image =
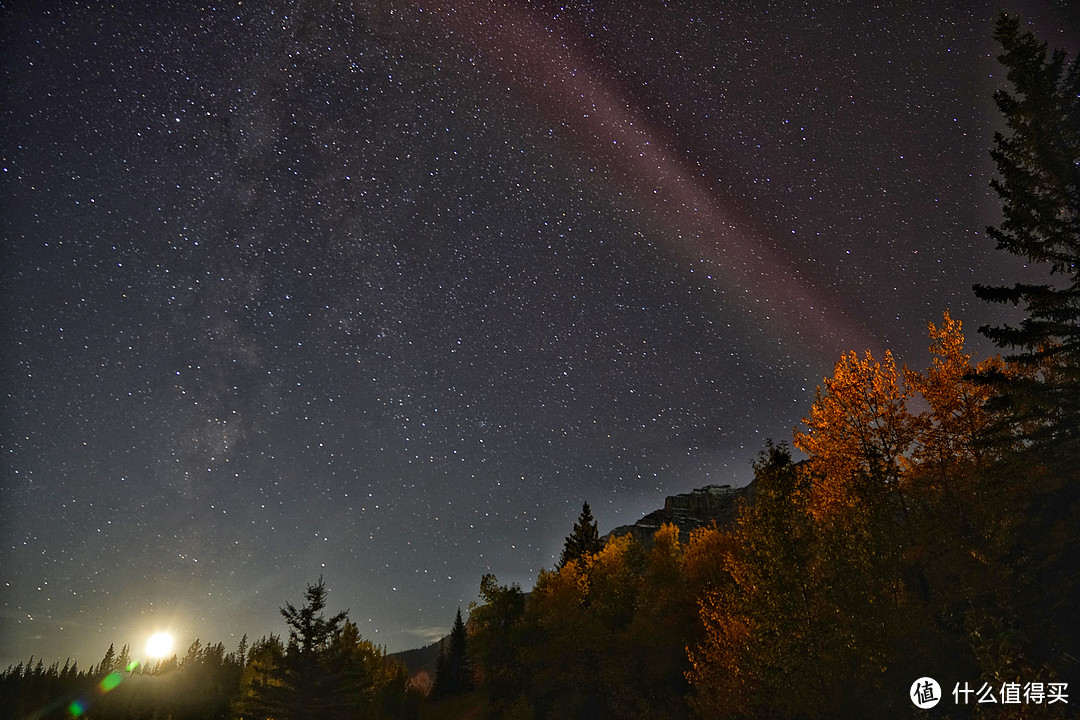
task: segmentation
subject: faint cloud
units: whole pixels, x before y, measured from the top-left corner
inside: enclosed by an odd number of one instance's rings
[[[405,634],[411,637],[417,638],[424,645],[428,645],[439,641],[450,634],[449,628],[441,627],[423,627],[407,630]]]

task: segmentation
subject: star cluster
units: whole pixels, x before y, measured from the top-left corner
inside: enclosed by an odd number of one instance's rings
[[[1,665],[35,655],[95,662],[110,642],[140,644],[153,629],[169,628],[181,640],[225,641],[282,631],[277,609],[321,576],[367,637],[398,651],[445,633],[456,608],[474,600],[483,572],[527,584],[554,561],[584,499],[590,502],[603,530],[636,519],[672,494],[711,483],[744,484],[765,438],[786,439],[840,352],[868,348],[924,363],[926,325],[948,307],[972,329],[994,317],[969,294],[971,282],[999,282],[1020,270],[981,234],[997,215],[987,151],[996,119],[990,95],[1003,82],[993,56],[990,3],[818,6],[808,3],[446,3],[229,0],[220,4],[25,2],[4,7],[2,142],[3,259],[0,592]],[[1053,44],[1075,47],[1076,11],[1064,3],[1029,3],[1020,9]]]

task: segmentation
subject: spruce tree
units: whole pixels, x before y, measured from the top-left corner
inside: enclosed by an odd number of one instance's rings
[[[98,665],[97,670],[97,675],[104,677],[115,670],[116,658],[114,644],[111,643],[102,660]]]
[[[288,602],[280,611],[290,629],[289,634],[290,645],[295,644],[301,654],[312,654],[325,650],[336,635],[347,618],[348,611],[343,611],[327,620],[322,613],[326,606],[327,589],[321,576],[317,585],[308,585],[305,595],[308,604],[298,609]]]
[[[289,628],[288,645],[282,654],[281,641],[273,637],[269,643],[257,643],[252,647],[246,694],[238,705],[238,713],[250,713],[287,720],[330,720],[347,716],[340,669],[333,661],[333,645],[347,619],[347,610],[328,618],[324,614],[327,591],[321,576],[317,585],[308,585],[305,594],[306,603],[299,609],[289,602],[280,610]],[[264,650],[274,651],[267,655],[265,663],[260,661]]]
[[[1000,347],[1014,351],[1010,358],[1017,371],[1006,381],[1000,376],[1001,402],[1011,421],[1011,433],[1034,449],[1050,449],[1060,458],[1063,444],[1075,448],[1080,428],[1080,160],[1080,56],[1067,63],[1065,50],[1048,51],[1030,32],[1021,33],[1019,18],[1003,13],[997,20],[994,35],[1003,51],[998,60],[1005,66],[1011,90],[998,90],[993,97],[1007,124],[1007,133],[996,132],[991,153],[999,174],[990,183],[1003,202],[1003,218],[999,226],[987,230],[999,247],[1048,272],[1047,283],[1018,283],[1011,287],[975,285],[975,294],[986,301],[1021,306],[1026,314],[1019,326],[984,326],[979,330]]]
[[[1077,664],[1072,649],[1080,643],[1080,629],[1075,620],[1075,609],[1080,603],[1080,559],[1074,551],[1080,541],[1076,519],[1080,504],[1077,464],[1080,459],[1080,55],[1068,63],[1065,50],[1050,51],[1029,32],[1022,32],[1019,18],[1002,13],[993,33],[1003,52],[998,59],[1005,66],[1011,89],[997,91],[993,97],[1007,124],[1007,132],[996,134],[991,154],[1000,175],[991,184],[1004,203],[1001,225],[987,229],[999,247],[1046,271],[1046,283],[1018,283],[1011,287],[974,287],[980,299],[1019,306],[1026,314],[1019,325],[979,328],[1000,347],[1013,349],[1006,372],[989,376],[998,395],[989,404],[1001,417],[990,440],[1006,459],[982,477],[978,491],[986,538],[1003,551],[998,562],[1004,566],[1000,594],[987,604],[994,609],[975,628],[983,673],[1057,672],[1075,683]],[[999,637],[988,653],[983,637]]]
[[[120,653],[115,662],[115,669],[117,670],[130,672],[132,660],[130,653],[130,648],[128,644],[124,644]]]
[[[592,515],[589,505],[586,501],[570,536],[566,537],[564,547],[558,564],[555,568],[560,569],[572,560],[577,560],[597,552],[602,549],[598,533],[597,524]]]
[[[440,696],[456,695],[471,691],[473,687],[471,662],[468,653],[466,628],[459,608],[447,643],[440,648],[436,679],[433,691]]]

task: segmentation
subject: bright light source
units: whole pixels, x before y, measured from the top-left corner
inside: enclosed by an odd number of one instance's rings
[[[146,646],[146,653],[152,658],[162,658],[170,654],[172,650],[174,642],[172,635],[166,632],[157,632],[148,639]]]

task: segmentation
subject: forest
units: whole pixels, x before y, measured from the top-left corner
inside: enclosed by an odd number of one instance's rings
[[[979,299],[1017,308],[1019,322],[980,328],[1002,354],[977,361],[966,348],[963,324],[946,310],[927,329],[928,360],[913,368],[891,356],[852,351],[840,357],[788,442],[768,442],[754,466],[755,491],[732,526],[703,528],[683,537],[674,525],[663,526],[648,549],[628,535],[602,542],[586,505],[554,570],[543,570],[529,592],[486,575],[479,584],[480,601],[456,618],[430,682],[418,680],[362,635],[344,612],[328,616],[324,583],[309,584],[302,604],[281,607],[289,637],[269,635],[232,649],[197,641],[181,656],[143,667],[112,645],[96,666],[50,665],[32,658],[0,673],[0,718],[278,718],[791,718],[924,717],[912,694],[915,680],[934,677],[940,684],[934,716],[954,718],[1075,718],[1080,684],[1080,532],[1080,61],[1026,33],[1015,16],[1001,15],[994,29],[1011,87],[993,97],[1005,123],[990,149],[998,171],[991,185],[1001,201],[1001,222],[987,231],[998,247],[1044,274],[1042,281],[973,288]]]

